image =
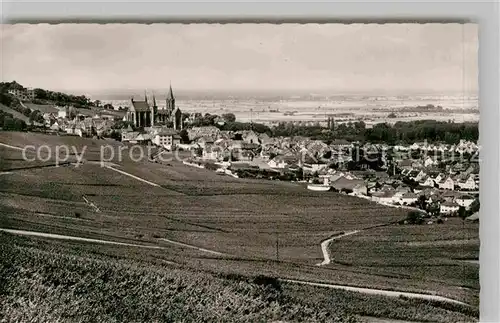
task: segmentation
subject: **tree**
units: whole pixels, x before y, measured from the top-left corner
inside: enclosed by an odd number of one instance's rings
[[[71,121],[72,120],[77,117],[77,111],[72,105],[70,108],[69,106],[68,113],[68,117]]]
[[[34,95],[36,99],[45,100],[49,99],[48,98],[47,93],[48,92],[44,90],[39,88],[35,88],[37,89],[34,89]]]
[[[44,119],[42,114],[39,110],[35,110],[33,111],[32,111],[29,117],[29,121],[32,123],[34,122],[43,123],[44,121]]]
[[[113,130],[112,130],[110,134],[110,138],[111,138],[117,141],[121,141],[122,137],[121,139],[121,133],[119,131]]]
[[[127,121],[119,120],[119,121],[115,123],[112,127],[112,129],[123,129],[128,127],[129,125],[133,130],[134,126],[133,123],[129,121]]]
[[[469,212],[471,215],[479,211],[480,207],[480,203],[479,199],[476,198],[472,203],[469,208]]]
[[[415,224],[419,225],[424,223],[424,220],[421,212],[415,211],[410,211],[407,215],[407,216],[406,220],[408,224]]]
[[[6,116],[4,119],[3,125],[3,129],[6,130],[13,130],[14,126],[14,119],[10,116]]]
[[[226,122],[235,122],[236,120],[236,118],[234,114],[232,113],[225,113],[227,114],[223,114],[222,117]]]
[[[361,121],[357,122],[356,123],[355,121],[354,126],[356,130],[363,130],[367,127],[366,126],[365,122]]]
[[[183,122],[184,122],[190,118],[191,114],[186,112],[182,112],[182,114],[181,118]]]
[[[427,206],[427,200],[425,195],[420,195],[418,199],[416,203],[417,207],[423,210],[426,210]]]
[[[22,120],[8,116],[7,115],[4,119],[3,125],[3,129],[6,130],[20,131],[24,131],[27,127],[26,123]]]
[[[460,206],[458,210],[458,215],[463,221],[467,217],[467,213],[465,207],[461,206]]]
[[[428,206],[428,213],[434,216],[439,216],[440,214],[440,207],[438,203],[434,202]]]
[[[186,129],[184,129],[180,131],[181,142],[186,144],[190,142],[190,139],[188,133]]]
[[[327,151],[323,153],[322,158],[325,159],[329,160],[332,156],[332,152],[331,150],[327,150]]]

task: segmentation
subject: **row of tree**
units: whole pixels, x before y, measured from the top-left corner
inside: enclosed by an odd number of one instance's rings
[[[399,144],[410,144],[417,141],[442,142],[449,144],[457,144],[461,139],[473,141],[477,141],[479,136],[478,123],[474,122],[463,123],[443,122],[432,120],[424,120],[404,122],[397,122],[393,125],[386,123],[380,123],[375,125],[371,128],[367,128],[363,121],[338,124],[334,126],[333,121],[329,120],[329,127],[327,128],[317,125],[299,125],[289,122],[282,122],[275,126],[271,130],[273,136],[303,136],[330,142],[336,139],[344,139],[350,141],[355,141],[376,143]]]
[[[93,106],[99,107],[101,104],[100,100],[93,101],[84,95],[73,95],[60,92],[46,90],[39,88],[34,88],[34,98],[33,103],[38,104],[53,104],[62,106],[67,105],[71,105],[77,108],[89,108]],[[18,100],[14,97],[8,94],[8,90],[27,90],[24,87],[15,81],[10,82],[0,82],[0,102],[8,106],[12,107],[11,104]]]
[[[20,85],[14,82],[6,83],[1,81],[0,86],[0,104],[4,105],[28,117],[30,116],[31,110],[23,107],[18,99],[12,95],[7,92],[11,89],[17,89]]]
[[[327,143],[337,139],[344,139],[350,141],[395,144],[410,144],[417,141],[440,142],[451,144],[457,144],[461,139],[473,141],[477,141],[479,136],[478,122],[459,123],[430,120],[423,120],[404,122],[397,122],[393,125],[386,123],[377,124],[368,129],[363,121],[335,124],[333,119],[329,118],[327,128],[318,124],[312,125],[303,125],[292,122],[282,122],[271,128],[262,124],[236,121],[234,114],[230,113],[219,116],[215,114],[207,114],[196,113],[193,118],[186,114],[185,118],[190,119],[189,126],[215,126],[223,130],[235,131],[250,130],[260,133],[265,133],[275,137],[281,136],[285,137],[300,136],[321,140]]]
[[[100,100],[93,101],[83,95],[75,95],[67,94],[60,92],[56,92],[38,88],[34,89],[34,98],[33,103],[43,104],[48,103],[52,103],[60,106],[71,105],[77,108],[89,108],[93,106],[100,106]]]
[[[183,120],[189,120],[185,124],[189,127],[214,126],[221,130],[228,131],[239,131],[252,130],[258,133],[266,133],[271,135],[271,130],[268,126],[261,124],[257,123],[245,122],[238,122],[234,114],[232,113],[227,113],[220,115],[207,113],[203,115],[204,114],[199,113],[195,113],[191,115],[183,113]]]
[[[417,207],[427,212],[427,216],[431,216],[438,217],[438,223],[442,223],[439,218],[441,215],[440,211],[440,207],[438,203],[427,204],[425,196],[421,196],[416,204]],[[464,206],[460,206],[457,212],[447,215],[450,216],[457,216],[463,220],[470,216],[479,211],[480,207],[480,203],[478,199],[476,199],[467,210]],[[413,211],[408,212],[407,216],[405,220],[401,221],[401,223],[412,224],[417,224],[419,225],[425,223],[424,219],[426,215],[422,212],[411,210]]]
[[[1,126],[3,130],[18,131],[22,131],[26,130],[27,126],[25,122],[23,120],[16,118],[11,114],[0,110],[0,126]]]

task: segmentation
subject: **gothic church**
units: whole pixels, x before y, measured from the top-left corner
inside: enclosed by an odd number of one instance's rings
[[[132,98],[131,101],[131,105],[126,114],[125,120],[132,122],[135,127],[149,128],[155,126],[166,125],[170,123],[173,125],[174,130],[182,130],[182,113],[179,108],[175,106],[175,100],[171,84],[166,99],[166,103],[165,108],[159,109],[157,105],[155,97],[153,93],[153,98],[152,107],[148,102],[147,96],[145,93],[144,101],[137,101]]]

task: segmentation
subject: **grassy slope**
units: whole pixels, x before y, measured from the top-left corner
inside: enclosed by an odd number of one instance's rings
[[[116,117],[122,117],[125,115],[125,111],[121,111],[107,110],[100,108],[93,107],[89,109],[82,109],[84,108],[77,109],[78,113],[88,116],[92,116],[98,113],[102,113],[112,115]],[[55,104],[43,104],[43,105],[31,103],[25,103],[26,107],[30,108],[32,110],[38,110],[44,113],[57,113],[58,111]]]
[[[432,303],[361,295],[356,293],[280,283],[268,278],[262,279],[232,275],[213,274],[146,258],[143,253],[105,247],[29,238],[16,237],[0,233],[0,315],[8,321],[53,322],[143,322],[202,321],[206,322],[263,321],[356,322],[356,316],[386,317],[396,319],[441,322],[473,321],[478,314],[465,308]]]
[[[57,113],[58,111],[58,109],[54,107],[56,106],[51,104],[42,105],[30,103],[25,103],[25,106],[32,110],[39,110],[42,114],[45,113]]]
[[[17,111],[2,104],[0,104],[0,110],[4,111],[4,112],[12,114],[15,118],[25,121],[27,123],[29,123],[29,117],[28,117]]]
[[[417,281],[426,282],[430,287],[434,285],[449,286],[463,293],[457,293],[456,298],[472,304],[478,305],[479,287],[479,265],[463,261],[459,259],[479,259],[479,232],[477,223],[462,222],[459,218],[451,218],[443,224],[425,225],[420,226],[402,225],[391,226],[369,230],[336,241],[329,246],[335,263],[348,265],[353,268],[362,268],[377,274],[389,274],[404,277],[411,277]]]

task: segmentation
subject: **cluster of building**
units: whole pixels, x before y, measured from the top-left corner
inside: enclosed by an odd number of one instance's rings
[[[93,112],[92,110],[76,109],[70,106],[56,107],[50,112],[42,113],[43,119],[42,123],[35,122],[35,125],[39,126],[54,132],[63,132],[69,135],[76,135],[82,137],[91,137],[95,136],[100,137],[108,135],[113,131],[118,131],[122,141],[135,144],[141,144],[152,143],[169,149],[173,149],[180,144],[180,140],[179,131],[183,129],[182,111],[175,104],[175,99],[171,85],[165,100],[165,107],[159,108],[156,102],[156,98],[153,94],[152,104],[149,103],[146,94],[143,102],[131,98],[129,107],[125,112],[109,111],[104,109],[99,112]],[[131,123],[136,130],[129,126],[123,129],[112,129],[117,122],[118,118]]]
[[[390,152],[384,154],[382,170],[376,171],[369,169],[354,171],[348,171],[341,166],[352,160],[352,152],[356,145],[343,140],[337,140],[329,144],[303,137],[271,137],[251,131],[242,131],[238,132],[222,131],[215,127],[188,128],[189,137],[192,142],[191,147],[199,150],[198,159],[222,164],[227,162],[248,164],[249,166],[272,170],[281,173],[300,170],[310,179],[331,187],[338,191],[370,199],[381,204],[400,206],[415,206],[423,195],[428,203],[437,203],[442,214],[450,214],[458,211],[461,206],[468,208],[477,197],[479,186],[479,164],[469,159],[457,160],[443,158],[450,154],[475,153],[480,149],[475,142],[462,141],[456,145],[429,145],[425,143],[417,143],[407,146],[370,145],[361,148]],[[409,151],[419,151],[418,158],[411,158]],[[433,152],[441,153],[443,157],[429,156]],[[390,167],[396,168],[390,177]],[[387,162],[390,154],[392,162]],[[327,156],[327,158],[318,158],[318,156]]]
[[[105,134],[110,132],[115,122],[114,120],[115,116],[104,113],[98,113],[94,114],[89,111],[88,113],[78,113],[73,107],[67,106],[62,107],[55,107],[55,112],[46,112],[42,114],[43,120],[42,124],[35,122],[34,124],[38,126],[42,126],[51,131],[60,133],[61,132],[71,135],[76,135],[82,137],[102,136]]]
[[[14,96],[20,100],[25,101],[31,101],[35,99],[35,94],[34,89],[30,88],[25,88],[21,89],[12,89],[8,90],[8,93]]]
[[[456,160],[447,157],[465,154],[474,155],[480,150],[476,143],[462,140],[455,145],[419,143],[391,146],[384,144],[358,146],[360,144],[338,139],[328,144],[305,137],[271,137],[264,133],[257,133],[251,130],[243,131],[223,131],[214,126],[188,127],[186,131],[190,143],[182,146],[193,151],[197,163],[204,161],[224,165],[240,165],[244,163],[253,169],[260,169],[279,174],[301,172],[304,178],[321,183],[338,191],[372,200],[381,204],[414,206],[425,197],[425,201],[439,205],[441,213],[454,213],[461,207],[468,208],[477,197],[479,185],[479,164],[470,159]],[[174,149],[181,145],[180,132],[183,128],[183,116],[181,111],[176,105],[171,85],[165,99],[165,106],[159,109],[154,94],[150,103],[146,94],[143,101],[131,99],[129,108],[124,112],[122,120],[134,125],[120,130],[121,142],[136,144],[144,144],[151,143],[167,149]],[[78,136],[101,136],[110,132],[118,117],[105,109],[96,115],[76,113],[75,108],[67,107],[57,107],[57,112],[43,114],[44,125],[52,130]],[[364,151],[384,152],[381,155],[382,167],[376,172],[364,163],[360,170],[348,171],[345,165],[353,160],[353,150],[360,148]],[[16,97],[22,93],[15,93]]]

